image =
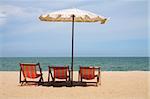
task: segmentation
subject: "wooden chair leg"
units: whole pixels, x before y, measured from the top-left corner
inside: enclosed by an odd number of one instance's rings
[[[21,80],[21,85],[22,87],[23,83],[27,83],[26,79],[25,78],[22,82]]]
[[[97,77],[97,83],[99,83],[99,77]]]
[[[43,77],[41,76],[38,83],[38,86],[42,84],[41,83],[43,82]]]
[[[42,81],[43,82],[44,82],[43,75],[41,79]]]
[[[78,77],[78,81],[81,81],[81,75],[79,71]]]
[[[99,85],[101,85],[101,76],[99,79]]]
[[[70,76],[71,78],[70,73],[70,69],[69,72],[69,82],[70,80]]]
[[[99,66],[99,85],[101,85],[101,68]]]
[[[98,83],[96,81],[96,86],[98,86]]]
[[[21,67],[20,69],[20,74],[19,79],[19,83],[21,83]]]
[[[82,81],[82,76],[81,78],[81,83]]]
[[[78,74],[78,81],[80,81],[80,74]]]
[[[50,73],[48,71],[48,83],[50,80]]]
[[[21,86],[22,86],[24,82],[21,82]]]
[[[69,82],[70,80],[70,75],[68,78]]]

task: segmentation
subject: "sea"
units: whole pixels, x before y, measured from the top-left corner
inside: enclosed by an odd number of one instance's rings
[[[79,70],[79,66],[101,66],[102,71],[148,71],[150,70],[149,66],[149,62],[150,58],[148,57],[75,57],[74,60],[74,71],[78,71]],[[71,68],[71,57],[0,57],[0,71],[19,71],[19,67],[20,69],[19,63],[37,63],[39,62],[43,71],[47,71],[48,70],[48,66],[60,66],[69,65]]]

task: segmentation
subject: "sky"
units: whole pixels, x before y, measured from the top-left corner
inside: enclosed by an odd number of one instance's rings
[[[148,32],[148,0],[0,0],[0,57],[71,57],[71,23],[49,22],[44,22],[40,21],[38,17],[42,14],[55,11],[64,9],[77,8],[83,10],[87,10],[110,19],[106,24],[92,23],[75,23],[75,37],[74,56],[77,57],[144,57],[148,56],[148,37],[149,39]]]

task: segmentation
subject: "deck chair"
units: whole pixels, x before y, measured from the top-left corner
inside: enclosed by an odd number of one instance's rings
[[[38,83],[39,86],[43,81],[42,70],[40,66],[40,63],[35,64],[37,63],[20,63],[20,76],[19,80],[22,86],[25,81],[25,83],[32,82]],[[35,80],[33,82],[33,78],[34,79],[38,78],[39,78],[39,81],[35,81]]]
[[[100,67],[93,67],[95,66],[86,67],[80,66],[79,71],[78,81],[81,81],[82,83],[83,79],[87,80],[91,80],[95,79],[96,76],[97,80],[96,82],[88,82],[91,83],[96,83],[96,87],[98,84],[98,82],[101,86],[101,79],[100,75],[101,71],[100,73],[101,70]],[[97,73],[97,74],[96,75],[96,73]]]
[[[53,83],[56,79],[65,79],[66,81],[70,81],[70,73],[69,66],[48,66],[49,71],[48,72],[48,83],[50,80],[50,74],[52,79]]]

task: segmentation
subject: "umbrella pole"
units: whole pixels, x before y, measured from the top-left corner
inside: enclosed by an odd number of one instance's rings
[[[74,56],[74,19],[75,15],[72,15],[72,54],[71,61],[72,59],[71,64],[71,84],[73,87],[73,68]]]

